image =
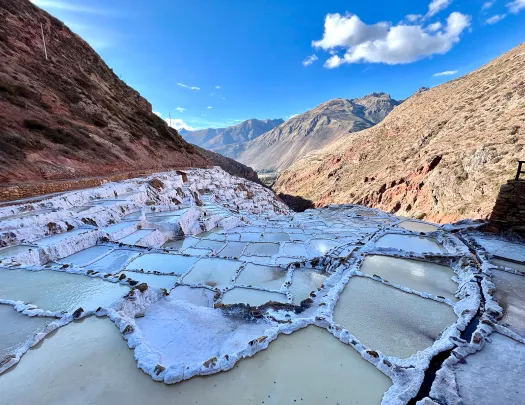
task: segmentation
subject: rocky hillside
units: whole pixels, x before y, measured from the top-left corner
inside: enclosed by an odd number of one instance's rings
[[[219,151],[227,145],[243,143],[252,140],[276,127],[285,121],[281,119],[268,119],[262,120],[254,119],[250,119],[231,127],[216,129],[211,128],[202,130],[192,131],[185,131],[182,135],[184,139],[191,143],[209,150],[215,151]]]
[[[208,159],[214,166],[220,166],[223,170],[232,175],[245,178],[246,179],[255,182],[259,184],[263,184],[259,178],[257,174],[252,168],[238,162],[230,158],[228,158],[218,153],[198,147],[199,146],[194,146],[198,151],[202,155]]]
[[[443,222],[466,218],[485,218],[491,211],[500,185],[513,176],[517,167],[517,160],[525,158],[525,43],[485,66],[465,76],[428,90],[419,92],[398,106],[386,119],[376,126],[356,134],[344,136],[322,150],[312,153],[298,161],[279,177],[275,186],[276,191],[289,195],[299,196],[320,206],[330,203],[347,202],[362,204],[405,215]]]
[[[211,163],[180,137],[176,130],[169,128],[163,120],[153,114],[150,103],[119,79],[90,46],[58,20],[26,0],[0,0],[0,145],[0,183],[95,176],[140,169],[195,166],[207,166]],[[48,56],[44,55],[40,23],[43,27]]]
[[[322,148],[345,134],[356,132],[372,126],[383,119],[399,102],[384,93],[372,93],[371,95],[358,99],[335,99],[322,104],[316,108],[294,117],[267,133],[254,140],[244,144],[230,146],[227,155],[245,164],[249,164],[256,170],[271,170],[279,172],[283,171],[296,161],[310,152]]]

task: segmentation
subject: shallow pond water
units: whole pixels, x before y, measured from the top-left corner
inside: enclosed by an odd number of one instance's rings
[[[289,335],[282,335],[265,350],[250,358],[240,361],[232,370],[205,377],[198,377],[170,386],[156,382],[137,368],[132,353],[114,325],[107,319],[89,318],[80,323],[71,324],[58,330],[53,339],[44,341],[41,347],[26,354],[18,366],[0,378],[0,391],[6,404],[35,404],[44,402],[56,405],[112,405],[116,404],[141,405],[148,403],[154,398],[156,405],[191,404],[211,404],[224,405],[253,403],[274,405],[298,403],[308,405],[345,403],[364,404],[380,404],[383,393],[391,386],[391,381],[351,348],[341,343],[326,331],[312,326]]]
[[[503,271],[492,270],[492,282],[496,284],[495,297],[498,303],[503,309],[503,317],[501,322],[508,325],[509,328],[520,335],[525,338],[525,276],[521,276]]]
[[[139,255],[139,252],[131,250],[125,249],[117,249],[91,264],[85,267],[100,272],[109,273],[113,274],[122,270],[129,261],[133,258]]]
[[[170,297],[175,300],[185,301],[194,305],[198,306],[209,307],[213,307],[214,303],[214,292],[206,288],[196,287],[192,287],[181,285],[174,288],[170,293]]]
[[[134,245],[139,242],[139,241],[153,232],[153,230],[151,229],[142,229],[136,231],[129,235],[118,240],[118,242],[130,245]]]
[[[377,275],[391,283],[404,286],[420,292],[424,292],[449,298],[455,300],[454,296],[458,286],[451,278],[456,274],[450,267],[427,262],[389,257],[377,255],[372,255],[366,257],[361,266],[360,271],[370,275]]]
[[[61,259],[57,262],[68,264],[74,266],[83,266],[98,259],[107,254],[113,250],[113,248],[108,246],[95,246],[88,248]]]
[[[251,306],[259,306],[271,301],[286,303],[288,302],[286,295],[275,292],[271,292],[239,287],[237,287],[232,290],[227,291],[222,298],[222,304],[235,304],[239,303],[243,304],[247,304]]]
[[[187,284],[205,284],[211,287],[223,288],[232,283],[232,278],[236,272],[242,265],[242,263],[238,261],[215,258],[203,258],[196,262],[192,270],[183,278],[183,282]]]
[[[381,351],[384,355],[406,358],[432,345],[437,338],[440,332],[457,320],[452,308],[445,304],[404,292],[370,279],[361,277],[352,277],[340,296],[334,311],[334,320],[345,328],[370,349]]]
[[[392,234],[387,234],[379,238],[376,243],[376,247],[387,248],[392,248],[417,253],[445,253],[446,249],[442,245],[437,243],[434,239],[430,238],[412,235]]]
[[[439,229],[437,226],[431,224],[415,221],[404,221],[400,223],[399,222],[398,227],[412,231],[417,232],[425,232],[423,233],[433,232]]]
[[[122,297],[129,291],[129,287],[95,278],[55,271],[44,270],[40,271],[12,270],[0,269],[0,297],[4,299],[19,300],[35,305],[39,308],[51,311],[63,311],[72,312],[81,307],[85,310],[95,310],[99,307],[108,306]]]
[[[126,270],[143,270],[146,272],[150,272],[157,271],[166,274],[173,273],[177,275],[182,275],[188,271],[198,259],[197,257],[165,253],[145,253],[132,261],[126,266]]]
[[[0,305],[0,361],[9,354],[12,354],[17,349],[23,346],[30,337],[37,333],[42,332],[46,325],[56,320],[55,318],[39,317],[31,317],[20,314],[10,305]]]
[[[327,277],[327,275],[313,269],[299,268],[294,270],[292,277],[292,283],[289,289],[293,297],[293,305],[299,305],[304,300],[309,297],[311,292],[317,290],[323,283]]]
[[[237,278],[235,282],[238,285],[263,287],[272,290],[279,290],[286,279],[287,272],[283,268],[276,266],[271,266],[257,265],[252,263],[248,263]]]
[[[279,253],[279,244],[277,243],[253,242],[255,243],[249,243],[244,251],[244,255],[251,255],[270,256]]]

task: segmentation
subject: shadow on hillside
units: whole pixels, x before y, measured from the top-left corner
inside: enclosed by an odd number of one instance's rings
[[[523,237],[525,234],[525,179],[520,179],[518,175],[516,179],[507,181],[507,183],[501,185],[498,196],[496,200],[492,211],[489,218],[489,224],[484,228],[488,231],[500,233],[510,231],[514,232]]]
[[[307,209],[314,208],[313,202],[311,200],[305,199],[299,196],[294,196],[282,193],[279,193],[278,197],[287,205],[296,212],[302,212]]]

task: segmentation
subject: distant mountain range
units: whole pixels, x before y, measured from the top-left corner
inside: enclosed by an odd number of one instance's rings
[[[345,99],[341,98],[328,101],[313,109],[294,117],[256,139],[247,142],[227,145],[215,151],[235,159],[242,163],[249,162],[250,166],[256,170],[276,171],[280,172],[286,169],[296,161],[310,152],[324,147],[345,134],[357,132],[375,125],[386,117],[401,102],[384,93],[374,93],[357,99]]]
[[[284,122],[284,119],[267,119],[263,120],[253,119],[249,119],[231,127],[214,129],[212,128],[194,131],[180,130],[179,133],[188,142],[206,149],[220,153],[220,150],[227,145],[237,144],[250,141],[271,130]]]

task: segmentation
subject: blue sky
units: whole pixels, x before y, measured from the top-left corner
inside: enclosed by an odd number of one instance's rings
[[[36,4],[60,19],[92,45],[114,71],[152,103],[154,109],[176,127],[200,128],[229,126],[250,118],[288,118],[336,97],[354,98],[376,91],[388,92],[396,99],[406,98],[422,86],[431,87],[472,71],[525,40],[525,0],[449,0],[407,1],[377,0],[373,1],[299,0],[149,0],[32,0]]]

